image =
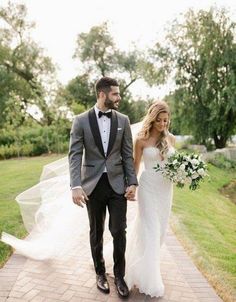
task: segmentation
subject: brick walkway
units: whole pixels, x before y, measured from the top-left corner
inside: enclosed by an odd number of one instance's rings
[[[91,261],[88,236],[88,231],[86,230],[81,239],[83,243],[77,250],[73,250],[66,261],[52,261],[44,262],[29,260],[20,255],[14,254],[0,271],[0,302],[6,301],[11,302],[30,301],[39,302],[43,301],[48,302],[55,301],[86,302],[98,301],[105,302],[111,302],[122,301],[118,297],[114,286],[112,274],[108,275],[112,292],[108,295],[103,294],[98,291],[95,284],[95,276],[92,263]],[[170,229],[168,231],[166,242],[162,248],[161,263],[161,268],[163,279],[165,286],[165,296],[162,298],[152,298],[139,293],[137,289],[132,290],[130,297],[127,301],[134,302],[148,301],[167,302],[218,302],[222,301],[216,294],[210,285],[194,265]],[[135,203],[129,203],[128,219],[132,218],[134,211]],[[110,241],[110,235],[106,230],[105,242]],[[86,215],[84,219],[88,219]]]

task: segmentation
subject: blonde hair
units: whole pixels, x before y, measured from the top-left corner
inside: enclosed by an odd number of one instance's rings
[[[168,131],[170,119],[170,111],[169,107],[166,102],[159,100],[155,102],[150,106],[146,115],[144,118],[141,130],[138,134],[138,138],[144,139],[145,140],[149,138],[150,136],[150,132],[152,129],[153,125],[157,118],[160,113],[168,113],[169,117],[168,125],[166,130],[165,130],[161,133],[160,138],[156,144],[156,147],[160,150],[160,154],[164,157],[165,157],[168,151],[169,146],[168,144],[167,137],[169,132]]]

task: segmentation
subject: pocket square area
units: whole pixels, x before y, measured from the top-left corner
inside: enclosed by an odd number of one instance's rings
[[[117,131],[122,130],[122,128],[117,128]]]

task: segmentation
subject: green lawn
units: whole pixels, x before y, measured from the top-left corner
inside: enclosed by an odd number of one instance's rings
[[[221,170],[210,165],[210,182],[204,182],[198,191],[190,191],[187,189],[175,189],[173,211],[171,219],[171,225],[178,238],[189,252],[198,268],[201,270],[225,301],[235,301],[236,293],[236,205],[231,201],[219,193],[219,189],[230,181],[236,175],[235,171],[230,172],[225,170]]]
[[[29,158],[15,159],[0,161],[0,232],[5,231],[18,237],[22,237],[26,235],[25,229],[23,225],[18,205],[15,201],[15,197],[21,192],[35,184],[39,181],[40,174],[41,174],[43,165],[53,161],[62,157],[62,155],[52,155],[48,156],[44,156]],[[10,247],[0,242],[0,268],[12,252]]]

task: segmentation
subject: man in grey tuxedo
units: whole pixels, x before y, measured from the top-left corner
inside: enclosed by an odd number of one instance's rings
[[[118,294],[122,297],[128,297],[129,291],[124,280],[125,270],[126,226],[127,199],[134,200],[137,181],[134,168],[133,159],[133,148],[131,131],[128,117],[116,111],[121,100],[119,86],[116,80],[108,77],[104,77],[97,81],[95,86],[97,98],[97,102],[93,108],[88,111],[76,116],[72,126],[70,143],[69,158],[70,174],[73,202],[82,207],[86,203],[90,225],[90,245],[96,273],[97,287],[105,293],[109,293],[110,291],[105,271],[105,265],[103,257],[103,237],[106,208],[108,208],[109,216],[109,229],[113,237],[114,252],[113,250],[114,265],[113,269],[115,278],[115,283]]]

